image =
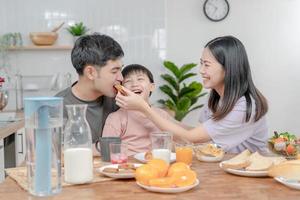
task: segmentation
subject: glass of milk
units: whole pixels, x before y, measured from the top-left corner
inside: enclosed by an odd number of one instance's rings
[[[93,179],[93,162],[92,141],[92,137],[90,128],[88,123],[86,119],[86,114],[87,104],[79,104],[77,105],[66,105],[68,116],[68,120],[65,127],[64,134],[64,174],[65,182],[72,184],[81,184],[91,182]]]
[[[160,159],[164,160],[168,163],[170,163],[171,151],[172,146],[173,136],[171,133],[167,132],[155,132],[151,133],[152,152],[152,155],[154,159]]]

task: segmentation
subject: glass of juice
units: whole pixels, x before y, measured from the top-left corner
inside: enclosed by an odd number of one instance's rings
[[[176,143],[175,146],[176,158],[176,162],[183,162],[189,165],[191,165],[192,164],[193,152],[192,144],[184,143]]]
[[[110,159],[112,164],[118,164],[127,163],[128,158],[127,154],[127,150],[128,148],[126,143],[118,142],[113,142],[109,144],[110,148]]]

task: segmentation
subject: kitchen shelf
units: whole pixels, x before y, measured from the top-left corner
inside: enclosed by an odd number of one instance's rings
[[[30,46],[14,47],[10,47],[7,49],[12,51],[25,50],[70,50],[74,47],[66,45],[62,46],[55,46],[57,45],[51,46],[36,46],[32,45]]]

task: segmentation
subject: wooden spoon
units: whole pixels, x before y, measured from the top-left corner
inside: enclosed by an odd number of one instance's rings
[[[64,22],[62,22],[59,26],[55,27],[51,32],[57,32],[64,24]]]

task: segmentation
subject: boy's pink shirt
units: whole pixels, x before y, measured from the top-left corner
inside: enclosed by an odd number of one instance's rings
[[[112,113],[107,117],[105,125],[103,129],[102,137],[109,137],[113,136],[117,137],[121,137],[122,142],[128,143],[128,152],[127,152],[129,156],[133,155],[137,153],[144,152],[151,150],[151,141],[150,134],[153,132],[160,131],[160,129],[153,124],[147,117],[142,115],[140,112],[127,110],[121,108],[117,111]],[[171,119],[171,116],[165,111],[159,108],[153,107],[154,111],[158,113],[163,117],[167,119]]]

